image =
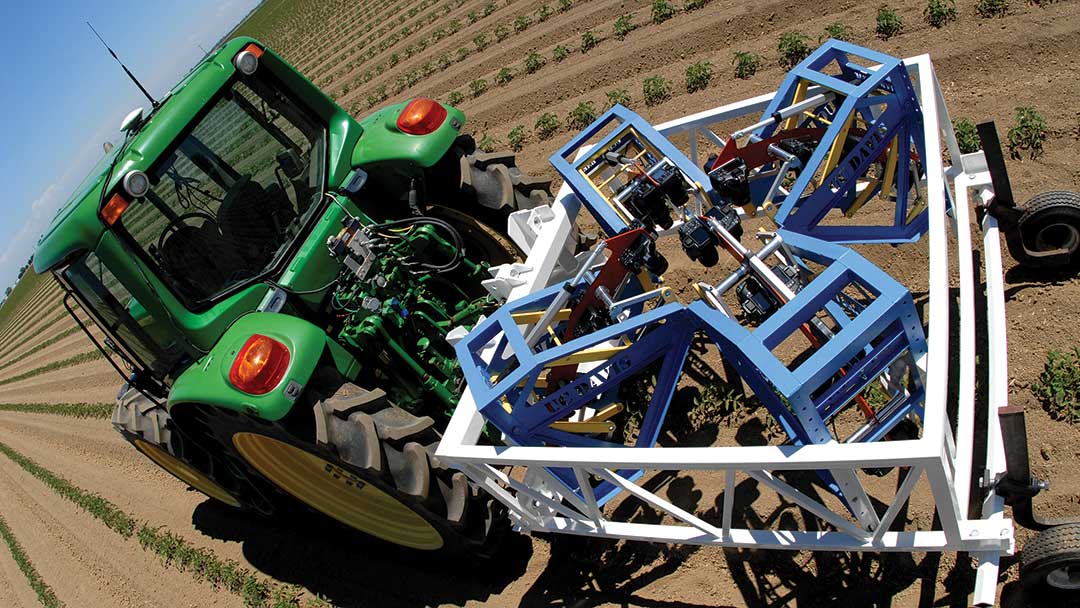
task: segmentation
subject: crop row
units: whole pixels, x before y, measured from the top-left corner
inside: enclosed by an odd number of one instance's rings
[[[394,32],[390,23],[371,34],[364,41],[353,44],[352,39],[339,41],[340,50],[333,55],[314,64],[304,62],[297,65],[304,73],[318,74],[320,83],[328,83],[340,73],[351,71],[383,52],[392,48],[414,34],[444,18],[465,4],[465,0],[447,0],[446,4],[422,16],[417,17],[413,23],[407,25],[403,19],[396,24],[402,26]],[[488,0],[480,11],[468,11],[467,18],[470,25],[495,12],[498,8],[495,3]],[[441,38],[461,30],[465,26],[460,19],[451,19],[444,28],[439,28],[432,34]],[[425,0],[416,6],[423,9],[436,5],[439,0]]]
[[[18,375],[0,380],[0,386],[2,386],[24,380],[49,372],[104,358],[103,354],[96,350],[75,355],[65,359],[51,362]]]
[[[26,359],[34,354],[39,352],[61,340],[70,336],[81,330],[78,326],[73,326],[47,339],[40,342],[31,348],[21,353],[17,356],[9,358],[7,361],[0,363],[0,370],[4,369]],[[33,337],[37,337],[41,334],[37,334]]]
[[[56,299],[60,291],[58,286],[52,281],[44,281],[30,293],[18,300],[11,298],[5,306],[5,313],[3,321],[4,326],[0,332],[0,341],[7,338],[12,332],[21,326],[28,317],[38,312],[39,307],[44,303]],[[6,307],[10,305],[10,310]]]
[[[77,418],[103,419],[108,418],[112,415],[115,406],[110,403],[66,403],[60,404],[38,403],[0,403],[0,411],[39,414],[46,414]]]
[[[0,343],[0,353],[6,354],[16,351],[30,341],[38,338],[54,325],[69,317],[65,309],[60,311],[36,326],[31,323],[27,323],[21,326],[18,331],[12,333],[4,343]]]
[[[387,100],[391,94],[396,94],[414,86],[431,75],[444,71],[454,64],[462,62],[475,53],[485,51],[492,43],[501,43],[512,37],[523,33],[535,23],[547,20],[553,12],[548,12],[541,18],[540,14],[548,5],[538,8],[536,22],[530,14],[521,14],[497,26],[491,32],[481,32],[475,35],[472,41],[474,46],[461,46],[452,54],[448,51],[441,53],[434,59],[428,61],[399,75],[394,82],[392,91],[384,84],[375,87],[366,97],[366,106],[361,106],[360,101],[350,105],[349,109],[354,115],[371,108]],[[412,44],[403,51],[404,57],[395,58],[396,54],[373,68],[365,71],[329,95],[334,99],[343,98],[359,86],[368,83],[395,66],[402,60],[419,54],[438,40],[429,37]],[[568,0],[562,0],[560,4],[560,12],[569,11],[574,5]]]
[[[29,559],[25,551],[16,538],[5,520],[0,515],[0,535],[10,551],[13,559],[33,590],[42,606],[46,608],[61,608],[65,605],[57,597],[51,588],[46,584]]]
[[[110,530],[126,539],[136,538],[142,548],[157,555],[166,566],[190,573],[198,580],[202,580],[240,596],[248,607],[297,608],[301,606],[301,590],[297,587],[263,581],[252,572],[234,561],[220,558],[210,549],[195,547],[183,538],[160,526],[153,526],[140,520],[100,495],[84,490],[1,442],[0,452],[28,473],[38,479],[56,493],[103,523]],[[305,605],[312,608],[329,606],[322,598],[308,601]]]

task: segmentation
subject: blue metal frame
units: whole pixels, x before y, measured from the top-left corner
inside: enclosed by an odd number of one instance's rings
[[[690,178],[703,187],[711,201],[713,196],[712,187],[707,175],[645,120],[622,105],[617,104],[603,114],[583,131],[551,156],[549,161],[594,216],[608,235],[617,234],[626,228],[627,224],[578,170],[587,162],[588,154],[575,161],[574,156],[593,138],[610,124],[615,123],[615,128],[597,142],[596,148],[605,149],[626,133],[628,127],[634,128],[641,137],[667,157]]]
[[[780,206],[775,218],[777,223],[786,229],[829,241],[843,243],[901,243],[917,241],[928,228],[927,210],[923,211],[908,223],[910,181],[921,179],[910,172],[909,151],[913,145],[919,158],[926,158],[922,115],[917,97],[903,62],[896,58],[845,42],[830,39],[785,76],[777,94],[763,113],[764,118],[793,103],[797,87],[804,81],[836,93],[841,101],[821,109],[831,123],[821,141]],[[872,163],[885,152],[895,136],[901,146],[897,163],[894,189],[896,200],[894,217],[891,225],[821,225],[821,221],[835,208],[846,213],[854,200],[856,178],[865,174]],[[855,148],[842,158],[820,187],[810,190],[811,181],[826,159],[832,143],[840,136],[845,124],[853,114],[859,115],[869,127]],[[756,134],[764,139],[776,134],[780,123],[772,123],[759,129]],[[869,70],[854,62],[852,58],[860,58],[870,65],[881,64],[877,70]],[[839,75],[830,75],[823,71],[832,64],[838,67]],[[877,196],[878,187],[871,196]]]

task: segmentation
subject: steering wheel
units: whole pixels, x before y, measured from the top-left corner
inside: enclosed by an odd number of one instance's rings
[[[187,219],[201,219],[214,224],[220,234],[220,227],[216,218],[205,212],[197,211],[199,212],[191,212],[180,215],[174,218],[165,226],[160,235],[157,242],[157,250],[161,251],[166,238],[171,232],[179,228]]]

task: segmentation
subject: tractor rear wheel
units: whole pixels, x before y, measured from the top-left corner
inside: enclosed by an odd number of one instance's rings
[[[199,464],[185,454],[182,438],[174,429],[169,415],[164,406],[156,403],[136,388],[124,384],[119,394],[112,418],[112,423],[119,433],[141,453],[167,472],[194,489],[223,504],[239,509],[245,505],[234,493],[215,480],[213,459],[207,457]]]
[[[255,426],[232,433],[232,444],[245,461],[269,481],[309,507],[353,529],[404,547],[457,554],[490,555],[504,526],[504,518],[491,497],[470,484],[462,473],[450,469],[433,455],[440,439],[432,418],[416,416],[392,404],[381,390],[369,391],[347,382],[329,397],[314,403],[315,444],[299,441],[277,425]]]
[[[1041,587],[1063,593],[1076,593],[1080,588],[1080,524],[1072,523],[1052,527],[1040,532],[1024,545],[1021,555],[1020,580],[1025,587],[1035,589]]]

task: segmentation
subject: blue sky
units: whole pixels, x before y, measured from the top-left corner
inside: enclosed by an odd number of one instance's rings
[[[18,269],[29,258],[39,237],[55,213],[103,154],[103,142],[119,138],[119,122],[133,107],[149,105],[84,23],[89,19],[153,96],[161,97],[203,54],[198,45],[208,49],[256,5],[260,0],[189,0],[179,2],[114,1],[94,2],[61,2],[47,1],[5,2],[0,11],[0,55],[8,58],[0,73],[0,123],[4,127],[0,147],[0,180],[6,191],[0,199],[0,223],[4,233],[0,240],[0,292],[13,283]]]

